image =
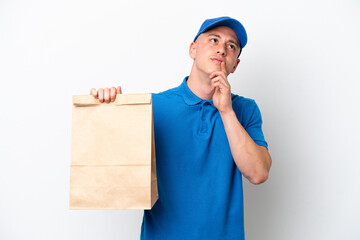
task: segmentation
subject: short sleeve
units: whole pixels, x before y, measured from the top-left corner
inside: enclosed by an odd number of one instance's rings
[[[268,150],[268,145],[264,137],[262,129],[262,118],[261,113],[259,108],[254,100],[240,97],[233,99],[233,107],[236,114],[239,120],[242,125],[254,142],[261,146],[265,146]]]

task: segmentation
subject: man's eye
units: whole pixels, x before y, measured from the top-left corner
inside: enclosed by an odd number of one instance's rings
[[[232,49],[230,50],[235,50],[236,48],[236,46],[231,44],[227,46],[229,47],[228,48]]]
[[[213,38],[211,38],[210,41],[214,43],[218,42],[217,41],[217,39]]]

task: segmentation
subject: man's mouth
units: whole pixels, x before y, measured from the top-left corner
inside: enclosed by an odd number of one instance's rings
[[[223,62],[223,60],[219,58],[211,58],[211,60],[217,64],[219,64],[220,66],[221,62]]]

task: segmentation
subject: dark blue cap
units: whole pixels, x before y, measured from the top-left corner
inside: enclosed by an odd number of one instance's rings
[[[194,43],[195,42],[199,35],[213,28],[220,26],[226,26],[231,28],[236,34],[240,43],[241,50],[244,48],[247,42],[247,35],[245,29],[241,23],[237,20],[229,17],[224,16],[226,17],[221,17],[210,19],[205,20],[201,26],[198,33],[197,34],[194,39]]]

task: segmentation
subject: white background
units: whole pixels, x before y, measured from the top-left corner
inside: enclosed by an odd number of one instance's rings
[[[261,110],[264,123],[263,128],[273,160],[269,181],[258,186],[244,182],[246,235],[248,240],[279,240],[360,239],[360,158],[359,154],[360,52],[360,4],[358,0],[296,1],[277,0],[239,1],[164,1],[87,1],[83,0],[41,1],[0,0],[0,234],[0,239],[139,239],[142,211],[68,210],[72,94],[89,94],[91,88],[122,85],[124,93],[158,92],[178,85],[189,72],[192,62],[188,55],[188,47],[203,21],[207,18],[229,15],[240,20],[248,31],[248,43],[241,56],[241,62],[236,72],[229,77],[233,92],[256,100]]]

